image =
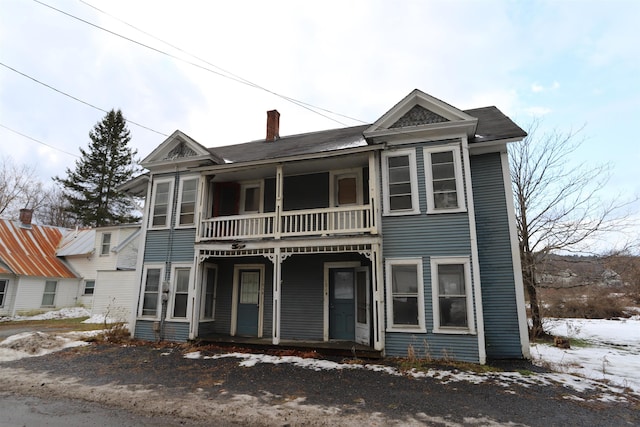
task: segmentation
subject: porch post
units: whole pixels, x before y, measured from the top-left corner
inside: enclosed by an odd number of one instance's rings
[[[371,152],[368,159],[369,169],[369,206],[371,218],[370,217],[371,234],[378,234],[378,221],[379,217],[378,200],[377,198],[379,193],[378,190],[379,187],[378,182],[378,169],[376,159],[376,153]]]
[[[281,249],[277,246],[274,250],[273,261],[273,316],[272,325],[273,331],[272,342],[274,345],[278,345],[280,341],[280,324],[281,302]]]
[[[381,245],[375,242],[372,246],[372,269],[371,273],[372,277],[373,293],[374,304],[373,305],[373,313],[374,349],[380,351],[384,350],[385,337],[384,306],[384,279],[382,261]]]
[[[275,198],[276,196],[275,205],[275,216],[273,228],[274,234],[274,239],[280,239],[281,231],[281,217],[283,205],[283,168],[282,164],[278,164],[276,168],[276,185]]]

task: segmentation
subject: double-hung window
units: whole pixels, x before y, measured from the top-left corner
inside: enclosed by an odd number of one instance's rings
[[[173,181],[158,181],[154,184],[153,191],[153,200],[151,216],[151,228],[162,228],[167,227],[169,219],[171,216],[171,207],[173,187]]]
[[[186,178],[181,180],[180,185],[180,202],[178,208],[179,209],[178,216],[178,226],[191,226],[195,224],[195,219],[197,192],[198,178]]]
[[[412,332],[426,332],[424,313],[424,299],[422,267],[422,261],[419,257],[410,259],[387,259],[385,263],[388,302],[387,309],[388,327],[389,331]]]
[[[158,317],[158,311],[161,286],[162,269],[154,267],[146,267],[144,278],[145,282],[142,301],[142,316],[149,316]]]
[[[173,318],[187,318],[188,292],[190,277],[190,268],[186,267],[181,268],[175,268],[173,280],[174,284],[173,311]]]
[[[427,213],[456,212],[464,211],[465,207],[460,150],[458,146],[447,146],[423,148],[424,156],[426,184],[427,190]]]
[[[44,307],[55,307],[55,297],[57,285],[57,281],[49,281],[49,280],[45,282],[45,286],[43,294],[41,306]]]
[[[415,214],[419,213],[419,204],[416,161],[415,149],[396,150],[382,154],[383,205],[383,211],[385,215],[392,215]]]
[[[240,214],[259,213],[263,211],[263,186],[262,182],[241,183],[240,202]]]
[[[111,233],[103,233],[102,235],[101,244],[100,255],[103,256],[109,255],[110,250],[111,246]]]
[[[431,257],[431,265],[434,323],[434,333],[474,333],[472,306],[470,264],[468,257]]]
[[[83,294],[86,295],[92,295],[94,294],[95,286],[95,280],[85,280],[85,282]]]
[[[4,306],[5,297],[7,293],[8,289],[8,280],[4,279],[0,279],[0,307]]]

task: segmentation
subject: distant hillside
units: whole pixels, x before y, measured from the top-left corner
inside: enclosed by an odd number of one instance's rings
[[[614,287],[624,285],[621,275],[610,267],[610,262],[604,258],[589,256],[574,256],[552,255],[545,264],[541,266],[540,270],[539,281],[541,287],[552,288],[564,288],[588,286],[593,286]]]

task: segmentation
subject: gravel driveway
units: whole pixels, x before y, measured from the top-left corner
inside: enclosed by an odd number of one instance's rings
[[[523,371],[522,380],[505,384],[501,375],[476,383],[478,376],[471,375],[468,380],[459,380],[461,374],[454,370],[437,370],[440,374],[436,377],[403,374],[393,366],[369,365],[335,364],[339,369],[315,370],[288,363],[258,363],[250,367],[239,365],[244,359],[236,357],[220,357],[221,350],[214,347],[158,346],[140,344],[132,345],[95,344],[66,350],[45,356],[0,363],[0,389],[30,396],[53,396],[97,402],[148,416],[174,417],[190,425],[432,425],[455,426],[467,425],[594,426],[640,425],[640,397],[628,394],[612,395],[605,388],[582,391],[549,381],[525,381],[546,374]],[[200,350],[200,358],[185,358],[185,353]],[[516,378],[521,375],[513,371],[510,376]]]

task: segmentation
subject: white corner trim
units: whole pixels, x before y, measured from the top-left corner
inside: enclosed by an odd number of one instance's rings
[[[475,214],[475,206],[473,196],[469,151],[468,140],[466,137],[462,137],[463,164],[465,173],[464,176],[467,198],[467,208],[470,231],[471,249],[472,254],[471,263],[473,282],[473,291],[475,296],[476,328],[478,340],[479,363],[486,364],[486,350],[483,307],[479,260]]]
[[[524,287],[522,276],[522,269],[518,241],[516,225],[516,219],[513,196],[513,192],[510,174],[508,152],[501,152],[501,161],[505,192],[509,230],[511,246],[512,260],[515,288],[516,304],[521,345],[523,357],[527,358],[531,357],[529,344],[527,319],[525,306]]]

